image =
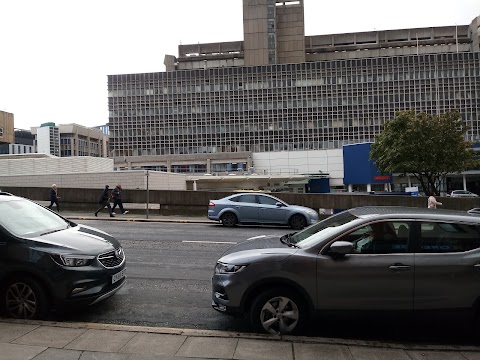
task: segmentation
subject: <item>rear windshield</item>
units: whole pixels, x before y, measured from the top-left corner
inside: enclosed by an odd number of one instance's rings
[[[38,236],[50,232],[66,229],[70,225],[65,220],[47,209],[31,201],[22,199],[14,200],[0,202],[0,225],[8,231],[17,236],[24,237],[29,237]]]

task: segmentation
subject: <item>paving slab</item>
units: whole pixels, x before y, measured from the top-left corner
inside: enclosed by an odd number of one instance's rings
[[[138,333],[133,337],[118,351],[122,353],[138,354],[151,355],[175,355],[187,338],[186,336],[163,334]]]
[[[63,328],[57,327],[41,326],[21,337],[12,342],[15,343],[29,345],[43,346],[48,347],[58,348],[62,348],[87,331],[85,329]]]
[[[293,343],[294,349],[295,360],[309,360],[313,359],[318,360],[353,360],[353,358],[348,347],[344,345],[318,344],[313,344]]]
[[[109,353],[95,352],[83,352],[79,360],[127,360],[129,356],[128,354]]]
[[[462,354],[458,352],[434,351],[411,351],[407,350],[406,352],[412,360],[467,360]]]
[[[466,359],[471,360],[480,360],[480,352],[461,352],[461,353]]]
[[[369,347],[363,347],[349,346],[349,349],[352,355],[355,360],[411,360],[410,358],[404,350],[400,349],[373,348]]]
[[[28,360],[33,359],[37,355],[41,353],[47,349],[46,347],[34,346],[27,345],[13,344],[0,343],[0,360]]]
[[[211,360],[213,359],[202,358],[194,357],[196,358],[188,357],[171,356],[167,355],[153,355],[137,354],[133,354],[127,359],[130,360]]]
[[[81,351],[73,350],[57,349],[53,348],[49,348],[32,359],[35,360],[79,360],[80,357],[82,353]]]
[[[175,355],[188,358],[197,357],[201,357],[209,359],[219,359],[217,358],[226,359],[232,359],[234,354],[238,339],[230,338],[197,337],[188,337]]]
[[[7,323],[0,323],[0,342],[10,342],[34,330],[40,326],[38,325],[17,324]]]
[[[123,331],[102,330],[90,329],[64,347],[67,349],[92,351],[107,352],[117,352],[129,342],[136,333]]]
[[[248,339],[239,339],[234,355],[234,359],[245,360],[293,360],[293,343],[288,342],[260,340]]]

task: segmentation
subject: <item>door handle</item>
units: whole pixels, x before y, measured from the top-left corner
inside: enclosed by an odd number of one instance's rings
[[[401,264],[393,264],[389,266],[389,269],[395,271],[405,271],[410,269],[411,267],[412,266]]]
[[[480,270],[480,263],[476,264],[475,263],[474,268],[475,268],[479,270]]]

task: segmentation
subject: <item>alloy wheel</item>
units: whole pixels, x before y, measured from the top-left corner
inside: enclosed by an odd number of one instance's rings
[[[298,324],[300,315],[297,305],[290,299],[286,297],[281,296],[275,297],[267,301],[262,308],[260,314],[260,320],[261,324],[266,331],[273,334],[287,334],[292,332]]]
[[[32,319],[36,314],[38,304],[37,301],[37,297],[34,291],[31,287],[24,283],[20,282],[16,282],[9,286],[6,292],[6,310],[11,317],[22,319]]]

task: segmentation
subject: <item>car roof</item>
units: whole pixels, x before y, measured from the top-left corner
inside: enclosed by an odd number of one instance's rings
[[[443,209],[433,209],[412,207],[390,206],[367,206],[363,207],[359,207],[346,210],[351,214],[359,218],[366,219],[373,217],[378,219],[395,217],[393,218],[433,220],[471,222],[480,224],[480,216],[477,214],[471,214],[466,211]]]
[[[257,195],[271,197],[275,197],[271,194],[269,194],[257,192],[244,192],[240,193],[235,193],[231,195],[227,196],[227,198],[234,197],[234,196],[249,195]]]
[[[4,192],[0,191],[0,202],[10,201],[14,200],[18,200],[21,199],[21,198],[14,195],[10,193],[6,192]]]

